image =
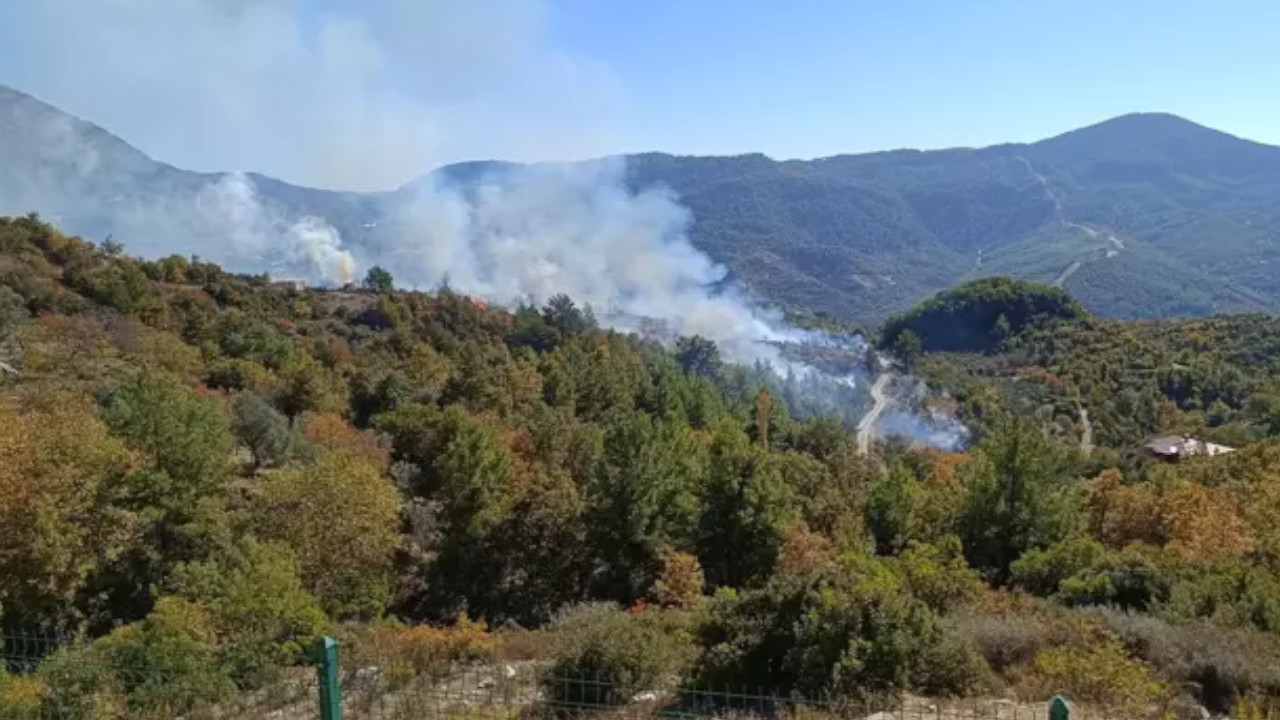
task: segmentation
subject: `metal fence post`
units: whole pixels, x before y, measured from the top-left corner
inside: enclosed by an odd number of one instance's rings
[[[319,689],[320,714],[321,720],[342,720],[341,696],[339,682],[338,642],[333,638],[326,636],[316,642],[316,666]]]
[[[1053,698],[1050,702],[1049,709],[1049,720],[1070,720],[1070,705],[1068,701],[1065,697],[1058,695]]]

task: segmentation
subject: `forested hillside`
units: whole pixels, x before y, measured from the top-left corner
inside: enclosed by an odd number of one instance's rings
[[[170,717],[274,685],[320,633],[338,634],[351,661],[385,669],[385,683],[444,677],[460,664],[519,657],[545,679],[548,697],[567,700],[564,678],[586,676],[621,687],[607,702],[682,683],[854,701],[910,690],[934,696],[1002,693],[1033,700],[1058,692],[1135,716],[1257,711],[1280,698],[1280,483],[1270,368],[1238,369],[1269,353],[1270,326],[1229,319],[1174,325],[1133,325],[1072,318],[1052,333],[1020,326],[984,355],[923,354],[919,367],[954,390],[978,435],[967,453],[942,453],[889,441],[864,458],[838,421],[793,421],[785,399],[761,390],[756,375],[721,362],[710,342],[684,337],[672,350],[596,327],[590,313],[563,296],[540,308],[494,309],[453,292],[395,292],[389,273],[371,272],[365,291],[306,291],[177,256],[146,262],[62,234],[31,216],[0,221],[0,624],[8,666],[0,676],[0,717]],[[1252,444],[1233,455],[1169,466],[1119,458],[1142,429],[1171,429],[1164,415],[1146,416],[1148,398],[1179,422],[1200,417],[1223,433],[1239,424]],[[1091,456],[1040,407],[1026,407],[1021,389],[1036,385],[1053,408],[1084,401],[1098,418],[1100,449]],[[1121,392],[1116,382],[1149,363],[1157,378]]]
[[[1280,320],[1264,315],[1222,316],[1196,320],[1119,322],[1093,316],[1043,314],[1041,322],[1014,331],[1009,324],[992,323],[989,318],[1008,305],[982,289],[983,281],[945,293],[887,325],[884,342],[894,351],[911,353],[920,372],[936,385],[949,388],[960,400],[961,414],[978,426],[992,407],[1014,408],[1037,416],[1064,439],[1083,435],[1082,410],[1088,415],[1093,439],[1102,449],[1135,458],[1144,440],[1158,433],[1200,436],[1232,447],[1248,445],[1280,433]],[[956,337],[977,339],[971,346],[956,348]],[[920,355],[921,347],[951,351]]]

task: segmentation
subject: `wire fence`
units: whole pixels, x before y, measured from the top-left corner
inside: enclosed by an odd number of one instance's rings
[[[758,691],[694,687],[671,682],[664,686],[642,689],[605,679],[551,675],[534,662],[460,668],[441,678],[415,677],[400,685],[387,681],[369,668],[362,677],[343,686],[344,717],[350,720],[504,720],[516,718],[595,718],[625,720],[659,719],[690,720],[697,718],[766,718],[772,720],[1050,720],[1049,703],[1017,703],[1002,699],[939,700],[907,695],[886,696],[870,700],[839,698],[816,700]]]
[[[777,695],[764,690],[692,687],[673,678],[640,686],[613,678],[552,675],[545,663],[529,660],[416,665],[353,653],[347,666],[339,662],[337,643],[329,639],[290,666],[257,668],[255,673],[228,673],[235,660],[178,638],[137,643],[87,643],[65,636],[4,634],[0,680],[0,720],[110,720],[137,718],[144,720],[313,720],[550,720],[589,717],[605,720],[686,719],[715,717],[764,718],[771,720],[1067,720],[1065,703],[1056,713],[1050,703],[1018,703],[1003,699],[939,700],[904,695],[882,696],[872,699],[832,698],[817,700]]]

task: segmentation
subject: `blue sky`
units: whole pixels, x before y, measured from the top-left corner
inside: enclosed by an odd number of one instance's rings
[[[726,153],[759,150],[780,158],[899,147],[939,147],[1037,139],[1126,112],[1167,111],[1253,139],[1280,144],[1280,3],[1275,0],[1184,1],[1180,0],[1019,0],[797,0],[793,1],[559,0],[554,16],[554,30],[571,48],[606,61],[621,77],[630,111],[634,147],[690,153]]]
[[[1280,144],[1280,0],[499,0],[3,0],[0,4],[0,83],[13,85],[117,133],[158,159],[195,170],[257,170],[292,181],[334,188],[386,189],[445,163],[474,159],[567,160],[622,152],[655,150],[686,154],[765,153],[780,159],[905,147],[933,148],[1035,140],[1125,113],[1164,110],[1251,139]]]

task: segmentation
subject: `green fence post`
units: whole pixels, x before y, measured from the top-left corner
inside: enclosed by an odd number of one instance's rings
[[[1070,706],[1068,701],[1065,697],[1058,695],[1051,700],[1049,708],[1049,720],[1070,720]]]
[[[342,720],[341,698],[338,675],[339,668],[338,655],[338,643],[334,638],[326,636],[318,640],[315,648],[319,689],[320,716],[322,720]]]

